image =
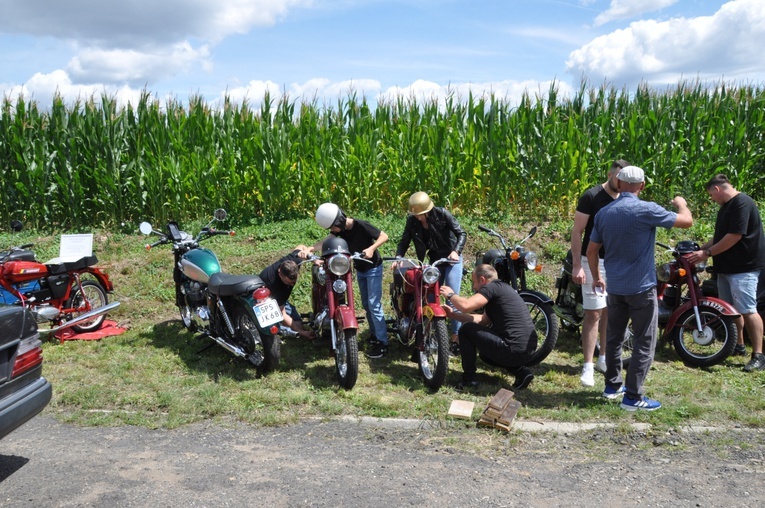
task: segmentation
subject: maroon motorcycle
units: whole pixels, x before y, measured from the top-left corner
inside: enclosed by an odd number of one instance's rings
[[[657,295],[659,306],[658,323],[663,328],[662,339],[672,342],[674,348],[685,364],[694,367],[705,367],[721,363],[732,353],[737,341],[737,328],[734,320],[740,315],[732,305],[720,299],[704,293],[698,275],[706,270],[705,263],[692,264],[687,257],[693,252],[701,249],[696,242],[685,240],[677,243],[676,248],[657,242],[658,246],[668,249],[672,254],[675,260],[657,267]]]
[[[358,345],[357,341],[358,323],[355,308],[353,290],[353,260],[371,261],[364,259],[360,253],[351,254],[346,241],[341,238],[332,237],[323,242],[321,256],[312,256],[303,262],[315,262],[312,266],[312,311],[308,319],[307,326],[323,339],[330,339],[332,352],[335,359],[337,381],[343,389],[349,390],[355,385],[358,375]]]
[[[425,264],[415,259],[382,258],[387,261],[398,262],[390,288],[391,303],[395,316],[388,323],[399,341],[406,346],[413,347],[416,360],[425,385],[432,390],[437,390],[443,385],[448,371],[449,355],[449,344],[445,313],[440,303],[439,264],[455,263],[445,258],[439,259],[431,265]]]

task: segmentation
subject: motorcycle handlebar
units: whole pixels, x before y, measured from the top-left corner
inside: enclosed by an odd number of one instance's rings
[[[24,244],[18,247],[20,249],[26,249],[31,248],[35,245],[32,243],[27,243],[29,244]]]
[[[493,230],[485,226],[481,225],[478,226],[479,230],[489,233],[493,233]]]

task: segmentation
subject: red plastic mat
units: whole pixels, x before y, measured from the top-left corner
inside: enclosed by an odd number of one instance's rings
[[[104,320],[100,329],[94,331],[83,333],[78,333],[71,329],[62,330],[54,335],[62,342],[69,340],[99,340],[104,337],[111,336],[115,336],[121,334],[126,331],[126,329],[118,326],[116,322],[108,320]]]

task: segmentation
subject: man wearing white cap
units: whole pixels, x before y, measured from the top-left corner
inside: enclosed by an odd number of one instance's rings
[[[586,256],[593,275],[592,291],[604,291],[605,285],[598,268],[598,251],[602,245],[605,249],[604,265],[608,276],[608,314],[605,386],[603,396],[613,400],[623,394],[620,407],[629,411],[643,410],[650,411],[661,408],[660,402],[645,397],[643,385],[654,357],[658,323],[654,247],[657,227],[690,228],[694,222],[685,198],[676,195],[671,204],[679,211],[669,211],[655,203],[641,200],[638,196],[645,186],[644,170],[636,166],[627,166],[619,172],[616,183],[621,197],[597,213]],[[632,318],[634,347],[626,378],[622,377],[621,355],[626,329]]]

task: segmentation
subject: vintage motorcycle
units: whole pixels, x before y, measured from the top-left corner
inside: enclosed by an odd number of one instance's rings
[[[336,376],[341,387],[347,390],[354,388],[358,375],[358,344],[357,340],[358,324],[355,308],[353,289],[353,260],[372,262],[363,258],[363,254],[357,253],[351,254],[346,241],[342,238],[330,237],[323,242],[320,256],[312,255],[301,263],[312,262],[312,290],[311,295],[312,311],[308,316],[307,326],[323,339],[329,339],[331,350],[335,358]]]
[[[661,338],[671,342],[675,350],[685,364],[694,367],[705,367],[721,363],[733,352],[737,339],[737,328],[734,320],[740,315],[732,305],[714,296],[705,295],[698,274],[706,271],[706,263],[692,264],[688,258],[688,254],[701,249],[697,243],[689,240],[678,241],[675,248],[659,242],[655,244],[672,252],[673,261],[657,266],[657,295],[659,307],[658,323],[664,329]]]
[[[200,246],[200,241],[219,235],[233,236],[234,232],[218,230],[210,226],[216,221],[223,221],[227,215],[224,209],[216,209],[212,220],[194,237],[181,230],[175,221],[168,222],[164,232],[155,231],[149,222],[141,222],[140,231],[145,235],[154,234],[160,236],[160,240],[146,246],[147,251],[162,244],[171,244],[174,258],[173,279],[175,283],[176,302],[184,327],[193,332],[198,331],[231,353],[248,361],[257,368],[259,373],[266,373],[277,368],[280,360],[280,341],[277,337],[282,319],[281,311],[275,299],[270,296],[270,292],[258,275],[230,275],[222,272],[218,258],[212,250]]]
[[[0,252],[0,304],[28,307],[32,312],[37,322],[51,324],[50,328],[38,330],[42,334],[53,334],[69,327],[80,333],[93,331],[100,328],[105,318],[105,314],[119,306],[119,302],[109,303],[107,293],[113,292],[113,285],[107,274],[101,269],[95,266],[99,261],[95,255],[87,256],[73,262],[64,262],[54,261],[46,263],[38,262],[34,252],[30,250],[34,244],[26,244]],[[16,233],[24,227],[20,221],[13,221],[10,228]]]
[[[559,323],[558,318],[553,309],[553,302],[550,297],[538,291],[527,289],[526,274],[528,270],[542,271],[536,253],[525,248],[523,244],[535,235],[537,230],[536,225],[531,229],[528,235],[514,246],[509,245],[504,237],[497,232],[485,226],[479,226],[479,229],[498,239],[504,251],[497,249],[493,249],[477,254],[476,264],[490,264],[497,270],[499,279],[513,286],[526,304],[537,332],[538,340],[537,349],[533,352],[527,365],[532,366],[536,365],[543,361],[553,350],[557,341],[559,332]]]
[[[393,281],[390,285],[391,306],[395,315],[393,320],[388,320],[389,330],[395,333],[398,340],[406,346],[414,347],[415,357],[425,385],[432,390],[436,391],[443,385],[448,371],[449,355],[449,341],[445,313],[440,304],[439,264],[455,263],[445,258],[440,259],[429,265],[414,259],[405,259],[386,256],[385,261],[393,261],[399,264],[394,272]]]

